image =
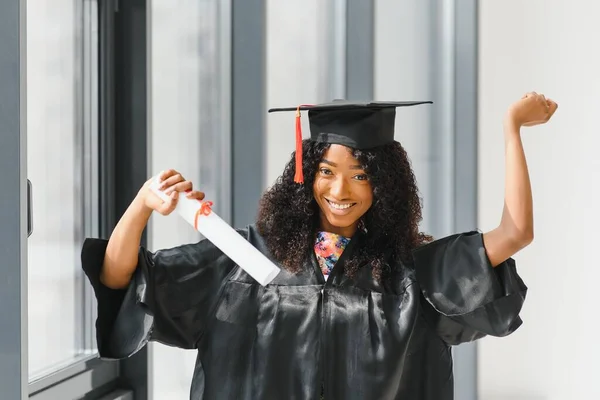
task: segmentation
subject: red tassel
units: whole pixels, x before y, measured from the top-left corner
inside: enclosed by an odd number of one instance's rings
[[[294,180],[296,183],[303,184],[304,182],[302,163],[302,132],[301,123],[300,106],[298,106],[296,117],[296,140],[295,171],[295,175]]]

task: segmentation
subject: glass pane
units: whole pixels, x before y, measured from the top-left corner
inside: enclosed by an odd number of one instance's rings
[[[227,183],[221,179],[221,173],[227,166],[222,165],[222,139],[226,132],[221,123],[223,99],[220,80],[228,75],[230,71],[221,71],[220,20],[221,8],[227,1],[209,0],[153,0],[151,14],[151,88],[152,97],[151,171],[155,173],[168,168],[178,169],[215,203],[215,211],[221,215],[227,210],[223,206],[222,189]],[[180,350],[161,345],[153,345],[153,392],[156,398],[187,398],[196,357],[196,352]],[[174,215],[167,218],[153,217],[151,227],[149,248],[158,249],[198,241],[201,237],[186,222]]]
[[[84,202],[84,189],[82,184],[84,151],[82,86],[83,66],[81,54],[83,30],[82,18],[83,2],[79,0],[29,0],[27,4],[27,120],[28,176],[33,186],[33,233],[29,240],[28,254],[29,294],[29,378],[45,374],[74,361],[83,351],[83,283],[81,276],[79,257],[84,230],[83,206]]]

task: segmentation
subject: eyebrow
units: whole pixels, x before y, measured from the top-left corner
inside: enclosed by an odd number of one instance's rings
[[[338,167],[339,166],[335,163],[331,161],[324,159],[321,162],[329,165],[334,167]],[[364,168],[360,165],[356,164],[351,166],[350,165],[350,169],[354,169],[361,170]]]

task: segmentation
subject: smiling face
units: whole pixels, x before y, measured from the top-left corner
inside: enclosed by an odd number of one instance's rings
[[[368,177],[360,164],[353,156],[349,148],[338,144],[332,144],[325,153],[320,163],[314,180],[313,191],[314,197],[320,207],[321,219],[321,229],[348,237],[352,237],[356,231],[360,219],[372,205],[373,195],[372,188]]]

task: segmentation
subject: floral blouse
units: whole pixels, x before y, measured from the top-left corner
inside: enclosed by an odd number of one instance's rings
[[[321,231],[316,234],[317,235],[314,248],[316,256],[318,262],[324,277],[327,280],[335,264],[339,259],[343,251],[351,239],[337,234]]]

